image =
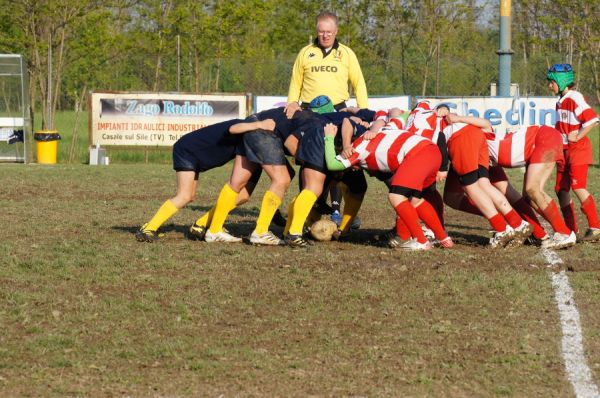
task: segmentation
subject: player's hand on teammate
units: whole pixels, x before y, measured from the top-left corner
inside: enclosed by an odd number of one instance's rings
[[[390,108],[388,111],[388,117],[391,118],[397,118],[401,116],[405,113],[405,111],[400,109],[401,108],[394,107],[396,108]]]
[[[284,111],[288,119],[291,119],[295,112],[299,110],[300,110],[300,104],[297,102],[292,102],[290,103],[289,103],[285,106]]]
[[[354,153],[354,148],[351,146],[347,147],[345,147],[340,154],[342,158],[347,159]]]
[[[362,135],[363,140],[370,140],[374,138],[378,133],[379,132],[373,131],[368,131]]]
[[[568,141],[571,142],[578,142],[579,140],[579,138],[578,131],[574,131],[568,134]]]
[[[347,112],[355,114],[360,110],[360,108],[351,106],[347,106],[346,108],[340,109],[340,112]]]
[[[445,117],[447,122],[450,124],[457,123],[461,121],[461,116],[458,115],[453,113],[448,113]],[[440,108],[443,109],[445,108]]]
[[[436,177],[436,182],[440,183],[446,180],[448,172],[446,171],[438,171]]]
[[[337,134],[338,127],[332,123],[329,123],[325,125],[324,130],[325,135],[328,136],[335,137],[336,133]]]
[[[272,119],[266,119],[262,121],[261,122],[261,129],[272,132],[275,129],[276,125],[274,120]]]

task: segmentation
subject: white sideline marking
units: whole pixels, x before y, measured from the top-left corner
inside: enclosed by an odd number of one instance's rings
[[[557,273],[551,272],[552,283],[555,293],[555,297],[560,315],[562,334],[562,353],[568,378],[572,385],[577,398],[596,398],[600,397],[600,393],[597,387],[592,380],[592,374],[584,355],[583,340],[580,322],[580,317],[573,296],[573,291],[570,285],[569,280],[564,270]],[[548,264],[552,266],[563,263],[562,259],[552,250],[543,249],[541,252]]]
[[[548,264],[548,265],[553,266],[564,263],[560,257],[559,257],[557,253],[551,250],[544,248],[540,250],[542,255],[546,260]]]

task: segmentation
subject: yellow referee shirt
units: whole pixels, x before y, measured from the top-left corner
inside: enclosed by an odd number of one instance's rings
[[[365,82],[356,55],[350,48],[335,41],[334,45],[327,55],[324,50],[317,45],[316,42],[303,48],[299,53],[294,64],[288,95],[288,102],[298,101],[307,103],[319,95],[327,95],[335,105],[349,99],[348,81],[352,84],[359,108],[368,108],[368,96]]]

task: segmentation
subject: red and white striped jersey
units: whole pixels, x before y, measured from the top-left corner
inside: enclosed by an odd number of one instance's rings
[[[361,136],[353,143],[354,153],[349,159],[343,159],[338,155],[337,159],[340,160],[347,168],[358,164],[361,168],[373,171],[392,172],[396,170],[410,151],[425,145],[431,145],[430,141],[420,136],[412,134],[404,130],[381,130],[372,140],[364,140]]]
[[[526,165],[531,156],[535,147],[535,139],[539,130],[539,126],[534,125],[532,126],[524,126],[512,133],[507,133],[504,137],[491,133],[485,133],[490,157],[491,164],[497,164],[503,167],[511,168],[522,167]]]
[[[429,101],[425,100],[421,100],[423,101],[419,101],[412,111],[411,111],[409,116],[407,125],[409,126],[412,124],[411,119],[411,117],[418,113],[427,111],[431,111],[433,110]]]
[[[598,115],[594,111],[588,104],[582,94],[575,90],[568,90],[566,94],[559,99],[556,105],[556,109],[558,118],[555,127],[562,135],[564,145],[568,145],[568,134],[586,127],[599,121]]]
[[[411,112],[407,121],[407,130],[412,133],[422,136],[436,143],[440,132],[445,127],[446,123],[443,118],[437,117],[437,113],[431,109],[430,103],[427,101],[420,101],[417,105]]]

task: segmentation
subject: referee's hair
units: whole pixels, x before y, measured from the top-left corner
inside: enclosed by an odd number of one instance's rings
[[[337,15],[333,12],[329,11],[323,11],[316,16],[316,24],[317,24],[322,20],[326,19],[330,19],[334,21],[336,26],[338,25],[338,19]]]

